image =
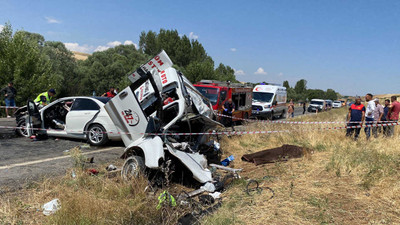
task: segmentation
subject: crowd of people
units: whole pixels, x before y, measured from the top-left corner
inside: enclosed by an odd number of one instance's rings
[[[348,114],[348,126],[346,136],[352,137],[354,133],[354,138],[356,141],[359,137],[362,125],[364,124],[369,125],[364,128],[367,140],[371,137],[371,130],[374,137],[377,138],[381,133],[386,137],[393,136],[394,132],[394,127],[393,123],[397,123],[399,119],[400,108],[400,104],[397,100],[397,96],[392,96],[390,100],[388,99],[385,100],[385,106],[382,106],[377,98],[373,99],[373,95],[369,93],[364,97],[367,103],[366,108],[361,102],[361,97],[356,97],[355,103],[350,106]]]

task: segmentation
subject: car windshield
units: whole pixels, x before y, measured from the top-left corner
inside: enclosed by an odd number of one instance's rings
[[[93,97],[93,98],[98,100],[104,103],[105,104],[112,98],[104,97]]]
[[[311,101],[310,104],[321,105],[323,105],[323,102],[319,101]]]
[[[274,94],[273,93],[259,92],[253,92],[253,101],[266,102],[271,102],[272,99]]]
[[[342,103],[340,101],[336,101],[333,103]]]
[[[203,95],[207,98],[209,99],[212,104],[212,105],[216,105],[218,101],[219,91],[219,89],[217,88],[206,87],[196,86],[196,89]]]

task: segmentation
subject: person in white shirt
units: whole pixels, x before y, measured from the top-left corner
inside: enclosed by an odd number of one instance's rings
[[[375,102],[373,100],[372,102],[373,95],[369,93],[365,96],[365,99],[367,102],[366,110],[365,115],[365,122],[367,126],[364,130],[366,135],[367,141],[370,137],[371,133],[371,127],[367,127],[370,125],[373,125],[374,117],[375,106]]]

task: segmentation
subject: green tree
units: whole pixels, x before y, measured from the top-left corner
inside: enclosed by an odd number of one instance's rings
[[[337,100],[338,96],[338,94],[332,89],[327,89],[326,93],[325,94],[325,99],[336,100]]]
[[[287,80],[283,82],[283,87],[287,88],[285,89],[290,89],[289,80],[288,82]]]

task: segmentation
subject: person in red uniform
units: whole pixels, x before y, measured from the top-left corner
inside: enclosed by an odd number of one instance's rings
[[[112,98],[116,96],[114,95],[116,95],[113,87],[111,87],[110,90],[102,95],[101,96],[101,97],[105,97]]]
[[[392,96],[391,99],[392,103],[389,109],[389,113],[388,114],[389,120],[393,122],[397,122],[399,119],[400,108],[400,104],[397,100],[397,98],[396,96]],[[394,134],[394,126],[388,126],[388,136],[393,136]]]
[[[357,96],[355,103],[351,105],[349,109],[348,118],[348,126],[362,126],[363,123],[365,118],[365,106],[361,104],[361,98]],[[353,128],[348,127],[347,129],[346,136],[351,137],[355,132],[354,139],[356,140],[358,139],[361,129],[361,127]]]

